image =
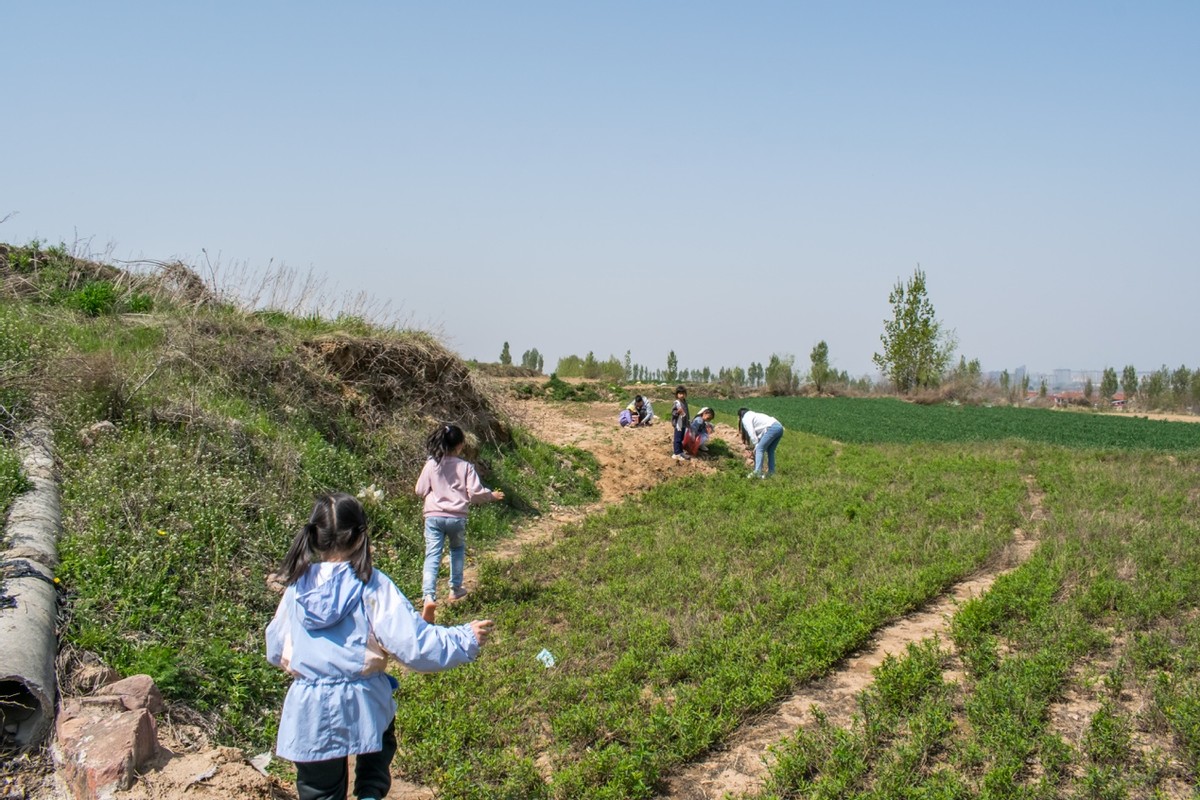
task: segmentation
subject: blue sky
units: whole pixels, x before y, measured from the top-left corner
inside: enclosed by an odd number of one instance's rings
[[[1022,2],[282,3],[67,3],[5,3],[0,199],[0,241],[59,240],[112,259],[179,258],[230,275],[279,267],[327,277],[327,295],[363,293],[411,325],[433,329],[464,357],[495,361],[505,340],[516,355],[537,346],[550,368],[563,354],[624,357],[659,368],[671,349],[686,367],[744,365],[788,352],[806,369],[813,344],[825,339],[835,368],[871,374],[892,286],[922,266],[937,315],[985,370],[1200,366],[1200,47],[1200,2]]]

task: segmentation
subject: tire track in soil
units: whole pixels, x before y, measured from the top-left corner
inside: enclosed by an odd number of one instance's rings
[[[957,584],[923,610],[907,615],[877,632],[866,650],[852,657],[837,671],[803,688],[771,711],[747,722],[706,759],[684,767],[667,779],[667,790],[659,800],[718,800],[728,793],[739,794],[761,790],[770,766],[769,748],[787,736],[814,722],[813,707],[819,708],[833,725],[848,725],[857,709],[856,697],[873,682],[872,672],[890,654],[902,655],[908,644],[946,634],[950,617],[959,605],[988,591],[998,577],[1014,570],[1026,561],[1034,550],[1045,513],[1042,508],[1043,495],[1031,476],[1026,476],[1029,532],[1017,527],[996,569],[978,574]],[[961,680],[961,674],[947,674],[946,680]]]

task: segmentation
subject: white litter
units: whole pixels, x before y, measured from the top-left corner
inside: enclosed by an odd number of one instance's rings
[[[260,754],[249,759],[248,762],[253,768],[264,776],[268,775],[267,768],[272,759],[271,753],[268,751]]]

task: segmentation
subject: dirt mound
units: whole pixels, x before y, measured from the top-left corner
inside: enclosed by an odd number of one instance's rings
[[[347,399],[358,403],[365,411],[387,417],[400,407],[437,420],[451,420],[487,441],[502,442],[511,439],[511,433],[486,393],[460,358],[426,334],[410,332],[395,337],[373,338],[333,335],[322,336],[304,342],[303,347],[323,364],[328,371],[346,387]]]
[[[126,269],[69,254],[63,246],[45,248],[35,245],[19,247],[0,243],[0,294],[20,299],[69,295],[93,283],[110,284],[116,296],[127,298],[139,294],[153,299],[155,303],[166,301],[170,304],[195,308],[217,304],[218,297],[195,271],[180,261],[165,262],[152,260],[125,262],[132,269]]]

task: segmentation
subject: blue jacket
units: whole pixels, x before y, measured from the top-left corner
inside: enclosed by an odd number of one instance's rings
[[[288,671],[295,678],[285,698],[276,745],[277,755],[291,761],[317,761],[382,750],[382,736],[396,713],[392,680],[385,671],[389,655],[416,672],[437,672],[468,662],[477,657],[479,645],[469,624],[450,628],[426,624],[389,577],[376,568],[367,584],[359,580],[349,562],[328,562],[311,565],[295,584],[289,585],[266,632],[267,661]]]

